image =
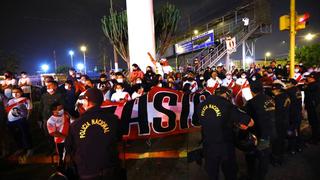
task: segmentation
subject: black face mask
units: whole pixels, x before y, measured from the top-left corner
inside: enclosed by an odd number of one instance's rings
[[[193,78],[190,77],[186,79],[189,81],[193,81]]]
[[[8,78],[10,77],[7,75],[5,75],[6,80]]]

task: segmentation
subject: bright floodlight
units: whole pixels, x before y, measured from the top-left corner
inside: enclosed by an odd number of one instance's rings
[[[74,55],[74,51],[70,50],[69,53],[70,56],[73,56]]]
[[[271,53],[270,52],[266,52],[265,55],[266,57],[270,57],[271,55]]]
[[[200,32],[198,30],[194,30],[194,34],[196,35]]]
[[[47,72],[49,70],[49,66],[47,64],[43,64],[41,67],[42,71]]]
[[[80,64],[77,64],[77,69],[81,71],[84,69],[84,65],[82,63],[78,63]]]
[[[314,34],[308,33],[305,37],[305,39],[309,41],[313,39],[315,36]]]
[[[84,52],[87,50],[87,47],[85,46],[81,46],[80,49],[83,53]]]

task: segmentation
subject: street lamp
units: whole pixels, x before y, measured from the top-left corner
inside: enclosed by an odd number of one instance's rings
[[[84,64],[80,63],[77,64],[77,68],[81,73],[84,68],[85,67]]]
[[[80,47],[80,49],[83,53],[83,60],[84,64],[83,62],[84,69],[84,73],[87,74],[86,67],[86,53],[85,55],[87,48],[87,47],[83,45],[83,46]]]
[[[42,66],[41,64],[41,68],[44,73],[45,73],[49,70],[49,66],[47,64],[43,64]]]
[[[265,60],[264,64],[266,65],[267,58],[271,56],[271,53],[270,52],[266,52],[265,55]]]
[[[69,53],[71,60],[71,67],[73,67],[73,61],[74,51],[72,50],[70,50]]]
[[[307,33],[309,34],[305,35],[305,39],[308,41],[310,41],[314,39],[315,35],[316,34]]]
[[[197,30],[195,30],[193,31],[194,35],[198,35],[199,31]]]

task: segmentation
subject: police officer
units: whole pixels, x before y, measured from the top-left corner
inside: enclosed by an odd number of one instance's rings
[[[289,127],[288,134],[289,140],[288,142],[289,150],[291,154],[295,154],[297,152],[295,151],[301,152],[302,150],[302,140],[300,136],[300,127],[302,119],[302,97],[301,92],[297,86],[297,81],[293,79],[289,79],[288,83],[286,84],[287,86],[287,92],[289,96],[291,102],[289,112]]]
[[[272,140],[272,161],[273,165],[277,164],[282,165],[283,160],[283,156],[285,152],[285,142],[287,135],[287,134],[289,127],[289,110],[291,102],[289,96],[285,91],[285,87],[280,83],[274,83],[272,86],[272,91],[275,102],[275,124],[276,132],[277,136]]]
[[[311,126],[312,134],[312,135],[310,143],[315,144],[317,144],[319,140],[319,118],[317,113],[319,112],[320,100],[320,90],[319,83],[317,80],[317,74],[316,72],[312,72],[308,77],[307,75],[307,81],[306,83],[307,85],[305,89],[305,107],[307,111],[309,124]]]
[[[274,119],[275,103],[271,97],[267,96],[263,93],[263,86],[261,81],[256,80],[251,82],[250,87],[253,97],[252,99],[247,102],[246,107],[247,113],[254,119],[255,125],[251,128],[252,132],[256,135],[258,140],[258,144],[257,148],[246,154],[246,159],[248,168],[248,178],[258,180],[264,180],[268,170],[270,151],[270,140],[274,134]]]
[[[70,154],[76,166],[78,174],[81,180],[112,179],[120,179],[119,177],[120,163],[118,157],[117,142],[121,139],[118,122],[118,118],[107,110],[99,107],[103,101],[103,96],[100,90],[93,88],[89,88],[86,92],[80,99],[81,99],[83,106],[86,111],[82,116],[71,125],[70,131],[66,141],[66,149],[68,154]]]
[[[219,167],[221,166],[223,172],[226,180],[235,180],[237,176],[237,170],[235,152],[235,145],[233,139],[233,129],[235,124],[243,129],[247,129],[248,126],[252,126],[253,122],[249,116],[237,109],[237,107],[232,104],[230,100],[231,92],[228,88],[224,87],[220,87],[215,91],[215,95],[208,96],[206,100],[198,106],[197,110],[197,114],[199,118],[200,122],[202,126],[203,142],[203,154],[205,161],[205,168],[209,176],[210,180],[217,180],[219,177]]]

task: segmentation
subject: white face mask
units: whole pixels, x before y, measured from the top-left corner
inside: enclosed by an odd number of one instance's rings
[[[15,98],[17,97],[17,93],[12,93],[12,97]]]
[[[229,81],[232,77],[231,75],[227,75],[226,77]]]
[[[58,110],[58,116],[63,116],[64,112],[64,110],[62,108],[59,112]]]
[[[244,79],[246,78],[246,75],[241,75],[241,78]]]
[[[83,84],[85,84],[85,80],[81,80],[79,81]]]
[[[297,73],[299,72],[299,69],[295,69],[294,72]]]
[[[141,84],[142,82],[143,81],[140,80],[136,81],[136,84]]]
[[[54,90],[52,89],[47,89],[47,91],[49,94],[53,94],[54,92]]]
[[[204,80],[204,76],[203,78],[201,75],[200,80]]]
[[[120,89],[116,89],[117,94],[118,93],[120,93],[124,90]]]
[[[81,100],[82,107],[86,110],[88,109],[88,100],[84,99]]]
[[[22,75],[22,78],[26,78],[28,76],[26,75]]]
[[[256,77],[254,77],[256,76],[252,77],[252,81],[256,81]]]
[[[118,84],[119,83],[123,83],[123,79],[117,79]]]
[[[70,88],[66,85],[65,84],[65,89],[68,90]]]

